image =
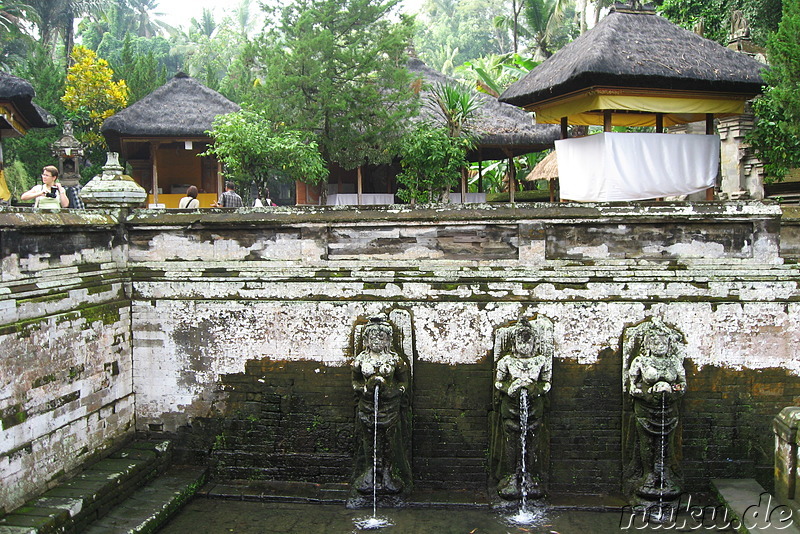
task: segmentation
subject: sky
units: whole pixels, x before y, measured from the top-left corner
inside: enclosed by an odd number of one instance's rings
[[[229,0],[222,2],[218,0],[158,0],[158,7],[153,13],[163,14],[158,17],[172,26],[179,27],[179,26],[188,27],[192,18],[200,19],[204,8],[211,10],[215,20],[218,21],[231,12],[238,4],[239,0]],[[403,0],[403,4],[407,7],[409,12],[415,12],[424,0]],[[252,0],[251,9],[258,10],[258,0]]]

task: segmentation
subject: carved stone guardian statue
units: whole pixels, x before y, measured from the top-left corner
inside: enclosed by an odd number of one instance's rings
[[[410,423],[411,369],[406,353],[410,346],[401,340],[408,337],[408,329],[396,328],[386,315],[379,315],[369,319],[368,324],[357,327],[354,337],[354,358],[352,362],[352,386],[356,400],[356,426],[355,433],[356,445],[353,480],[348,506],[354,508],[373,503],[373,498],[385,504],[395,504],[400,494],[409,490],[411,485],[410,450],[411,433]],[[402,319],[403,315],[394,315]]]
[[[626,398],[626,415],[623,433],[624,451],[624,489],[633,503],[652,507],[653,515],[662,513],[681,494],[681,481],[679,475],[680,400],[686,391],[686,375],[683,365],[685,346],[683,334],[656,318],[651,318],[625,329],[622,340],[623,372],[622,382]]]
[[[552,365],[554,350],[553,325],[551,320],[542,315],[530,321],[522,317],[513,325],[497,329],[495,334],[494,347],[494,409],[490,418],[490,480],[501,505],[544,496],[545,468],[548,462],[547,432],[545,421],[547,394],[551,387]]]

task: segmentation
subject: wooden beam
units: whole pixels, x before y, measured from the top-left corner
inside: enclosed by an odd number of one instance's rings
[[[612,132],[612,110],[603,110],[603,124],[604,132]]]
[[[568,128],[568,117],[562,117],[561,120],[561,139],[566,139],[569,137]]]
[[[656,113],[655,122],[655,129],[656,133],[663,133],[664,128],[663,124],[664,114],[662,113]]]

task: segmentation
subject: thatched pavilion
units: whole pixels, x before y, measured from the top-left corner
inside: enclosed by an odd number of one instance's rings
[[[746,101],[760,93],[763,83],[760,72],[764,65],[744,54],[738,53],[683,29],[654,13],[653,9],[632,7],[617,4],[597,26],[562,49],[504,92],[499,101],[516,105],[535,113],[537,123],[560,123],[565,138],[568,124],[587,125],[602,125],[607,133],[614,126],[654,126],[659,133],[667,126],[706,120],[706,134],[714,135],[714,118],[742,114]],[[629,196],[612,199],[651,198],[644,195],[686,194],[714,186],[717,165],[707,153],[706,174],[689,177],[692,183],[671,187],[645,187],[643,192],[631,191]],[[650,135],[632,156],[641,157],[641,150],[658,152],[661,141],[675,144],[678,151],[684,151],[693,140],[660,139],[652,134],[610,134],[615,135]],[[654,180],[677,171],[668,167],[655,170]],[[662,153],[652,161],[675,161],[666,153]],[[565,196],[565,171],[561,168],[562,194]],[[640,177],[636,179],[641,183],[649,179]],[[597,159],[591,165],[599,169]],[[600,146],[598,154],[608,149]],[[585,180],[583,186],[594,187]],[[717,159],[720,146],[716,143]],[[557,151],[564,141],[558,141]],[[564,163],[559,156],[559,168]]]
[[[55,120],[50,114],[32,101],[35,96],[34,88],[28,81],[0,71],[0,199],[8,200],[9,195],[3,172],[2,140],[25,135],[30,128],[45,128],[55,126]]]
[[[239,111],[239,106],[185,74],[179,73],[165,84],[134,104],[107,119],[101,130],[111,150],[117,152],[132,167],[132,177],[149,192],[148,204],[162,204],[166,207],[177,207],[188,186],[195,185],[200,191],[200,205],[208,208],[222,190],[220,166],[215,157],[197,157],[213,141],[205,132],[211,129],[214,118],[218,115]]]
[[[512,105],[501,103],[492,95],[476,92],[482,103],[472,127],[473,132],[478,134],[477,147],[468,154],[468,159],[473,162],[504,159],[552,148],[555,140],[559,138],[559,130],[556,126],[534,124],[529,114]],[[443,123],[443,119],[436,112],[430,102],[432,90],[437,84],[452,83],[456,81],[431,68],[417,58],[410,58],[407,66],[413,77],[420,81],[419,97],[421,104],[420,114],[416,119]],[[400,171],[398,166],[384,166],[377,168],[365,168],[363,178],[361,203],[372,202],[376,197],[378,201],[390,202],[397,187],[393,177]],[[329,203],[335,203],[340,200],[343,193],[353,203],[357,203],[359,185],[356,172],[334,169],[330,177],[329,194]],[[298,186],[298,202],[315,202],[314,196],[303,200],[303,193]],[[451,201],[461,202],[461,193],[451,193]],[[466,201],[480,200],[482,195],[469,194]]]

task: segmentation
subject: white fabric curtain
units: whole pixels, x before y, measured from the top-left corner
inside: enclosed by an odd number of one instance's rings
[[[647,133],[617,133],[605,132],[585,137],[555,141],[557,155],[561,198],[566,200],[583,201],[629,201],[690,194],[702,191],[714,186],[718,170],[720,151],[720,138],[716,135],[665,134]]]

